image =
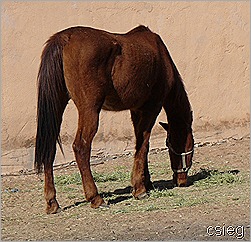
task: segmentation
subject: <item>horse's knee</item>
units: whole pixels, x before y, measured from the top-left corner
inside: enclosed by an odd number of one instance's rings
[[[74,153],[78,153],[80,149],[80,147],[75,140],[73,144],[72,143],[72,148],[74,152]]]
[[[83,142],[79,141],[74,141],[73,145],[72,146],[74,153],[81,158],[85,158],[85,156],[89,154],[90,150],[90,144],[89,146],[85,140],[81,141]]]

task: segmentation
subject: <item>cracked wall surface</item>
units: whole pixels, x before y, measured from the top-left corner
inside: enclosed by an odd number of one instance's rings
[[[32,160],[36,127],[36,80],[43,44],[54,33],[65,28],[78,25],[89,26],[106,30],[111,32],[124,33],[140,24],[146,25],[153,31],[159,34],[167,46],[184,80],[194,113],[194,123],[193,127],[195,132],[212,129],[220,131],[228,128],[245,126],[249,121],[249,55],[250,51],[249,36],[250,28],[249,1],[224,1],[212,2],[208,1],[196,2],[175,1],[129,2],[115,2],[51,1],[32,2],[20,1],[2,1],[1,5],[2,69],[2,161],[13,163],[14,158],[10,159],[7,154],[14,154],[8,151],[23,149],[25,154]],[[122,152],[134,147],[134,137],[130,117],[128,111],[118,113],[101,111],[100,126],[94,142],[94,149],[103,149],[107,152]],[[76,130],[77,120],[77,112],[72,102],[70,102],[65,113],[61,133],[65,146],[70,147]],[[155,124],[151,143],[154,145],[160,142],[157,137],[164,135],[163,131]],[[162,112],[158,120],[166,121],[165,116]],[[68,157],[72,157],[71,150]]]

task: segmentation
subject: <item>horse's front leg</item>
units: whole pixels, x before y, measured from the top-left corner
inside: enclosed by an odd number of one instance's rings
[[[148,132],[144,132],[143,134],[144,140],[141,145],[140,149],[136,150],[131,180],[133,188],[133,196],[137,199],[142,199],[148,196],[146,192],[149,191],[152,187],[152,183],[150,179],[150,176],[148,168],[148,163],[147,159],[149,147],[149,141],[150,133]]]
[[[73,148],[75,155],[77,164],[81,174],[84,192],[87,201],[91,202],[91,207],[96,208],[102,205],[105,205],[104,200],[100,197],[91,172],[90,164],[91,144],[94,137],[97,131],[98,127],[98,113],[90,110],[87,112],[79,112],[79,120],[78,129],[75,140],[73,144]]]
[[[152,127],[153,127],[156,117],[156,115],[149,115],[149,113],[131,111],[131,115],[134,127],[135,134],[136,138],[136,149],[133,168],[131,179],[131,181],[133,188],[133,196],[137,199],[142,199],[147,197],[147,191],[153,188],[152,183],[150,179],[150,174],[148,168],[148,160],[147,160],[149,148],[149,141]]]

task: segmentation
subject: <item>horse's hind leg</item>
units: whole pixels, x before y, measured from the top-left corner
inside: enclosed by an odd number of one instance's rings
[[[77,164],[81,174],[84,192],[85,194],[86,200],[91,202],[91,207],[96,208],[100,206],[105,204],[103,200],[98,193],[91,171],[90,164],[91,144],[94,137],[96,133],[98,128],[99,110],[96,110],[92,107],[88,108],[83,108],[79,109],[79,120],[77,133],[73,144],[73,148],[75,155]]]
[[[56,191],[54,182],[53,167],[53,162],[55,158],[56,150],[56,140],[54,140],[54,144],[52,148],[51,146],[49,161],[48,159],[45,163],[44,161],[44,175],[45,179],[44,184],[44,194],[46,202],[46,213],[48,214],[52,214],[56,213],[60,211],[60,208],[58,203],[56,199]],[[62,117],[64,110],[67,104],[67,100],[66,100],[61,107],[60,113],[59,117]]]
[[[136,149],[132,174],[131,180],[133,188],[133,194],[135,198],[140,199],[144,198],[148,190],[152,189],[152,185],[148,168],[148,163],[147,159],[149,148],[149,142],[151,131],[156,119],[158,113],[153,112],[153,113],[149,112],[139,111],[131,111],[131,117],[133,122],[136,139]]]
[[[53,214],[59,212],[60,208],[59,209],[59,205],[56,199],[56,191],[54,183],[53,172],[53,162],[49,162],[44,165],[45,182],[44,185],[44,192],[46,203],[46,213],[49,214]]]

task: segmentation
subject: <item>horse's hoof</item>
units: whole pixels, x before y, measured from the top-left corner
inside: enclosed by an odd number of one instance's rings
[[[141,200],[148,198],[150,196],[145,192],[140,194],[136,197],[136,199]]]
[[[104,202],[103,198],[100,197],[100,195],[98,195],[91,200],[91,207],[94,208],[98,208],[102,206],[102,205],[106,203]]]
[[[62,210],[59,206],[58,201],[57,203],[56,199],[53,199],[48,202],[50,203],[47,203],[46,212],[48,214],[55,214],[61,212]]]
[[[49,210],[47,207],[46,212],[47,214],[51,214],[60,213],[62,210],[62,208],[58,207],[57,209],[53,208],[49,208]]]
[[[61,212],[62,210],[60,207],[56,208],[57,207],[52,207],[48,208],[47,206],[46,213],[49,214],[55,214]]]
[[[59,207],[56,212],[57,213],[59,213],[64,210],[60,207]]]
[[[104,202],[105,203],[102,203],[99,207],[99,208],[104,209],[109,209],[111,207],[109,205]]]

